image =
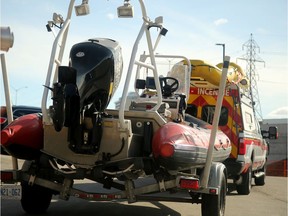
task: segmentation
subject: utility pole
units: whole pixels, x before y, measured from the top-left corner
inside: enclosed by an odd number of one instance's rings
[[[260,52],[260,48],[254,39],[252,34],[251,32],[250,37],[250,38],[247,42],[243,44],[242,49],[246,49],[246,54],[238,59],[245,60],[246,60],[246,75],[250,82],[250,86],[248,90],[248,93],[251,98],[254,112],[258,120],[262,120],[262,112],[261,107],[258,90],[257,83],[258,76],[259,76],[256,70],[256,66],[255,63],[260,62],[264,63],[264,67],[265,66],[265,62],[257,55],[256,51]]]

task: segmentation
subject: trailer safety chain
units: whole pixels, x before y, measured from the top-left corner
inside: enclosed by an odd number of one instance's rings
[[[131,171],[131,170],[134,166],[134,164],[131,164],[129,167],[124,170],[119,171],[111,172],[104,170],[102,172],[109,175],[115,176],[125,174],[127,172]]]
[[[136,198],[134,192],[134,182],[130,179],[129,179],[125,181],[125,188],[127,196],[128,202],[129,203],[131,203],[136,202]]]
[[[164,180],[160,180],[162,181],[159,181],[159,188],[161,192],[167,191],[166,190]]]
[[[65,174],[69,174],[67,175],[71,174],[75,174],[76,172],[76,170],[71,167],[68,163],[64,164],[71,170],[67,171],[63,170],[58,167],[57,164],[57,159],[53,158],[54,162],[50,160],[49,159],[49,163],[53,169],[60,173]]]
[[[74,181],[71,179],[65,178],[63,182],[63,187],[61,191],[60,192],[59,198],[64,200],[68,200],[70,195],[70,189],[72,188]]]
[[[36,178],[36,175],[30,175],[29,177],[28,184],[29,186],[33,186]]]

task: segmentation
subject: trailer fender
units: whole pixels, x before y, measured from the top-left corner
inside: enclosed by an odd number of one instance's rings
[[[220,189],[221,185],[221,180],[223,175],[226,175],[224,176],[227,182],[227,170],[225,165],[221,163],[213,162],[211,165],[211,167],[209,177],[208,184],[208,188],[216,188]]]

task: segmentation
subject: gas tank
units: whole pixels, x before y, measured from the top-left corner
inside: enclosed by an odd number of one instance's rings
[[[94,38],[87,41],[76,44],[71,48],[70,55],[70,66],[76,69],[77,73],[76,78],[76,83],[78,88],[80,99],[80,109],[84,106],[93,104],[98,111],[101,112],[107,107],[111,99],[119,84],[121,77],[123,66],[121,48],[118,42],[110,39],[102,38]]]

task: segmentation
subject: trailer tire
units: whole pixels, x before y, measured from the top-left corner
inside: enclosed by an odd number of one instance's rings
[[[236,186],[236,191],[237,189],[238,194],[242,195],[246,195],[250,194],[251,189],[252,177],[252,170],[251,166],[250,166],[247,171],[247,172],[241,175],[242,177],[242,183]]]
[[[46,212],[51,202],[52,196],[52,192],[50,189],[37,185],[30,186],[27,182],[21,182],[22,189],[22,193],[21,204],[24,211],[29,214],[40,214]]]
[[[225,210],[226,198],[227,186],[227,182],[225,174],[224,173],[221,177],[221,181],[220,190],[218,195],[206,194],[202,194],[202,201],[201,208],[202,216],[224,216]]]

